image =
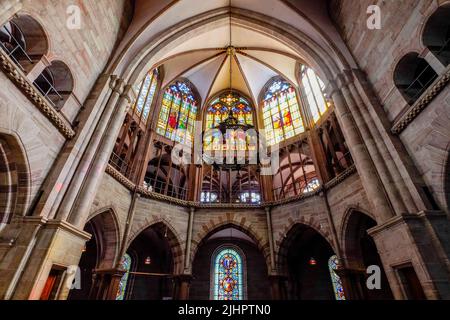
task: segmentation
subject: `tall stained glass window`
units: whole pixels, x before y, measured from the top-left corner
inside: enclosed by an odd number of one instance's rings
[[[329,260],[328,264],[334,291],[335,296],[336,300],[346,300],[343,288],[341,279],[340,278],[337,274],[335,270],[337,270],[338,263],[338,259],[336,255],[333,255]]]
[[[150,113],[150,109],[155,96],[156,91],[158,82],[158,71],[159,70],[155,69],[147,73],[142,83],[138,86],[134,87],[135,92],[137,96],[136,101],[132,108],[133,112],[140,118],[142,122],[147,123]]]
[[[244,272],[244,267],[241,255],[233,248],[226,248],[217,253],[214,259],[214,276],[212,292],[213,300],[244,300],[244,287],[245,289],[243,270]]]
[[[329,106],[329,102],[328,102],[324,93],[325,85],[312,69],[302,65],[302,84],[305,91],[306,99],[314,121],[316,123],[327,110]]]
[[[167,87],[164,93],[162,104],[156,131],[159,134],[174,141],[182,143],[191,144],[194,131],[194,127],[198,109],[198,103],[194,96],[192,89],[184,82],[178,81]]]
[[[228,94],[223,94],[212,102],[207,109],[205,119],[205,130],[212,129],[218,126],[222,122],[226,120],[230,115],[230,111],[240,124],[254,125],[253,110],[247,100],[236,93],[230,93]],[[204,146],[206,150],[216,150],[225,149],[228,147],[223,142],[223,137],[221,137],[220,132],[216,131],[209,135],[205,135],[204,140]],[[234,150],[240,150],[244,151],[248,149],[248,145],[250,137],[245,137],[244,132],[236,132],[234,137],[226,137],[226,141],[233,141],[230,147]]]
[[[296,92],[294,88],[287,82],[281,79],[276,79],[266,91],[264,99],[263,115],[266,134],[267,144],[271,146],[293,137],[305,131],[303,120],[301,115]]]
[[[122,270],[126,271],[125,272],[120,281],[118,291],[116,296],[116,300],[124,300],[130,271],[131,267],[131,261],[132,263],[131,257],[127,254],[125,254],[122,258],[120,266]]]

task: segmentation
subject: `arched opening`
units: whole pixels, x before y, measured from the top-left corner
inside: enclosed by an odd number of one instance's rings
[[[268,82],[262,92],[263,116],[264,125],[266,132],[266,138],[268,146],[272,146],[279,143],[294,137],[306,131],[303,116],[300,110],[300,105],[295,88],[287,81],[280,77],[275,77]]]
[[[173,162],[173,158],[171,154],[173,147],[160,142],[155,142],[154,147],[154,156],[148,163],[143,184],[147,190],[182,200],[186,200],[188,196],[188,178],[187,173],[188,167],[182,163],[178,164]]]
[[[11,219],[15,216],[19,217],[25,214],[29,190],[29,172],[25,155],[19,143],[16,138],[10,135],[0,133],[0,220],[0,231],[6,224],[10,223]]]
[[[58,110],[62,108],[69,97],[72,93],[74,85],[74,82],[72,74],[70,70],[66,64],[60,61],[53,61],[50,66],[44,69],[34,82],[34,84],[44,97]]]
[[[312,149],[307,140],[300,140],[280,150],[280,161],[278,169],[273,178],[273,182],[272,191],[274,200],[279,200],[293,197],[313,192],[320,187],[320,183],[315,165],[312,159]]]
[[[437,57],[444,66],[450,65],[450,4],[448,3],[438,8],[434,14],[430,17],[425,26],[423,34],[423,42],[426,47]]]
[[[432,83],[437,78],[437,74],[424,58],[419,57],[418,53],[412,52],[405,55],[398,63],[394,72],[394,83],[405,99],[409,104],[413,104],[425,91]]]
[[[27,73],[33,68],[34,64],[40,60],[48,51],[48,41],[43,28],[35,19],[28,15],[19,14],[5,24],[0,27],[0,46],[6,53],[17,65],[21,67],[24,72]]]
[[[368,234],[367,230],[376,226],[377,222],[367,215],[357,211],[351,213],[346,222],[346,227],[344,235],[344,252],[346,267],[353,271],[350,281],[351,288],[355,288],[355,294],[354,299],[375,300],[379,300],[394,299],[375,243],[371,236]],[[366,272],[367,268],[373,265],[379,266],[381,270],[381,290],[368,290],[366,283],[368,275]]]
[[[124,295],[126,300],[168,300],[173,298],[173,284],[172,280],[176,263],[175,259],[182,253],[174,233],[163,223],[158,223],[149,227],[140,233],[131,243],[126,253],[131,257],[132,264],[127,283],[127,287]]]
[[[280,247],[279,261],[280,267],[287,277],[286,296],[287,300],[336,300],[334,285],[330,273],[330,258],[335,255],[334,251],[329,243],[319,232],[308,226],[301,224],[296,224],[287,234]]]
[[[68,300],[95,300],[104,299],[103,293],[100,289],[101,282],[98,276],[98,271],[107,270],[113,268],[115,263],[119,244],[119,233],[116,221],[111,211],[106,211],[97,215],[86,223],[84,230],[93,236],[86,244],[79,262],[80,273],[81,289],[72,289],[69,294]]]
[[[244,229],[239,229],[232,225],[227,225],[210,233],[199,245],[193,261],[193,277],[190,288],[190,300],[225,300],[224,292],[228,292],[232,299],[227,300],[266,300],[270,299],[270,286],[265,258],[259,249],[254,239],[247,234]],[[233,257],[239,254],[242,274],[236,274],[234,269],[230,270],[231,280],[227,276],[226,261],[220,258],[222,253],[226,254],[229,248],[233,253]],[[232,259],[236,259],[237,267],[240,265],[237,257]],[[206,266],[210,266],[209,272],[206,272]],[[221,274],[216,274],[216,272],[224,272]]]

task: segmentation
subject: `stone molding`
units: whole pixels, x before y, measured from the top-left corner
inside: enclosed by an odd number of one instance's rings
[[[422,96],[399,117],[394,123],[391,129],[391,133],[398,135],[404,131],[408,126],[427,106],[444,88],[448,84],[450,80],[450,68],[447,68],[446,72],[441,75],[425,92]]]
[[[313,192],[305,194],[301,194],[294,197],[271,202],[265,202],[261,204],[253,205],[255,204],[238,204],[228,203],[206,204],[198,202],[188,201],[175,198],[150,191],[141,186],[136,186],[133,182],[128,179],[112,166],[108,164],[105,172],[108,174],[130,191],[136,190],[140,195],[141,197],[160,201],[166,201],[166,202],[184,207],[199,209],[206,209],[210,208],[217,209],[255,209],[268,208],[303,200],[320,195],[322,191],[330,189],[336,186],[355,173],[356,173],[356,169],[355,164],[351,166],[338,176]]]
[[[38,109],[59,131],[66,139],[72,139],[76,133],[66,119],[53,107],[47,102],[46,98],[43,97],[14,62],[0,49],[0,67],[2,70],[8,77],[25,95]]]

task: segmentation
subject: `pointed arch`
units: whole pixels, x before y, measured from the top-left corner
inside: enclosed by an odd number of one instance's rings
[[[163,92],[159,116],[156,126],[156,132],[162,136],[173,141],[183,143],[188,145],[192,144],[198,110],[201,105],[200,95],[194,85],[187,79],[181,78],[168,85]]]
[[[289,82],[278,76],[271,79],[264,87],[260,95],[260,100],[263,106],[263,119],[267,143],[270,146],[277,144],[305,132],[305,128],[304,117],[301,111],[299,98],[296,89]]]
[[[0,188],[0,231],[3,225],[9,224],[14,217],[20,217],[25,216],[30,195],[31,183],[30,171],[27,156],[24,147],[18,137],[12,133],[7,133],[0,129],[0,184],[3,188]]]

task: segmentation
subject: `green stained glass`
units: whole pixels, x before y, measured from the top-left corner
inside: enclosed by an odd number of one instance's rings
[[[116,296],[116,300],[124,300],[129,276],[132,262],[131,257],[127,254],[125,254],[122,258],[120,265],[120,268],[125,272],[120,281],[118,291]]]

